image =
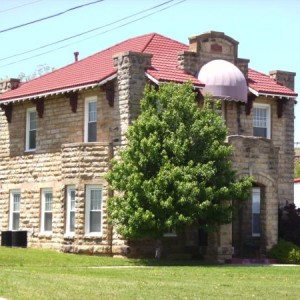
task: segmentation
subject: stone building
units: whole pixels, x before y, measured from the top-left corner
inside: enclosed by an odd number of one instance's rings
[[[74,63],[28,82],[20,85],[14,80],[1,84],[0,107],[0,231],[27,231],[28,247],[52,248],[67,252],[113,255],[147,255],[152,247],[152,241],[124,241],[108,223],[106,200],[109,195],[108,184],[104,178],[111,159],[126,142],[124,134],[130,124],[139,115],[139,102],[147,82],[158,86],[163,82],[191,82],[200,96],[208,92],[223,102],[221,112],[229,131],[228,141],[233,147],[232,164],[239,177],[250,175],[255,179],[251,198],[246,203],[235,203],[234,220],[232,224],[221,226],[218,233],[206,237],[196,228],[187,228],[185,233],[172,234],[164,238],[164,245],[169,253],[190,253],[197,255],[201,252],[222,261],[233,257],[264,253],[277,242],[277,210],[279,204],[293,201],[293,169],[294,105],[297,94],[293,91],[295,73],[280,71],[272,71],[267,75],[247,67],[250,60],[238,58],[238,42],[221,32],[208,32],[189,39],[189,46],[154,33],[133,38],[81,60],[76,52]]]

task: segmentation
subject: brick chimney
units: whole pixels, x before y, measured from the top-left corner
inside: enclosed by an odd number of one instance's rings
[[[278,70],[274,70],[269,72],[270,78],[274,79],[276,82],[280,84],[289,88],[294,91],[294,83],[296,74],[295,72],[291,72]]]
[[[9,79],[0,80],[0,94],[1,94],[9,90],[12,90],[18,88],[20,84],[20,79],[11,78]]]

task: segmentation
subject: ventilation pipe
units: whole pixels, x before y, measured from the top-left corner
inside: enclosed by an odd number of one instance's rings
[[[78,51],[74,52],[75,63],[76,62],[78,61],[79,52]]]

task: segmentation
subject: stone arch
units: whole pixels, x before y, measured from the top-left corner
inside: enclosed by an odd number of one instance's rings
[[[278,198],[277,183],[276,178],[274,178],[268,174],[261,172],[255,173],[250,174],[254,178],[253,185],[258,186],[262,188],[261,208],[261,234],[259,243],[261,252],[265,252],[271,248],[277,243],[278,237]],[[237,178],[239,179],[248,175],[249,173],[243,172],[237,172]],[[245,205],[249,211],[251,205],[250,201]],[[243,224],[239,224],[239,226],[246,226]],[[242,220],[244,222],[246,221]]]

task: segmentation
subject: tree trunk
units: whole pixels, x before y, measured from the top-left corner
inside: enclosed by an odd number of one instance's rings
[[[162,243],[161,239],[157,239],[159,240],[156,240],[156,246],[155,255],[155,259],[159,260],[161,257],[162,247]]]

